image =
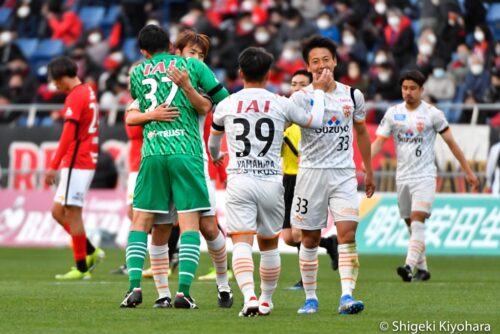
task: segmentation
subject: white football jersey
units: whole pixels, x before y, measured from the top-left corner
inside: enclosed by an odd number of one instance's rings
[[[323,120],[323,127],[318,129],[301,128],[301,140],[300,144],[301,150],[300,168],[326,168],[355,169],[355,164],[353,158],[353,120],[360,122],[365,121],[365,106],[363,94],[358,90],[354,90],[354,97],[356,101],[356,108],[354,108],[354,103],[351,97],[350,87],[341,83],[336,82],[337,87],[334,91],[325,93],[325,110]],[[311,84],[302,90],[293,94],[291,98],[297,105],[309,111],[312,107],[311,101],[313,94],[313,89]]]
[[[226,134],[229,157],[229,162],[227,168],[228,177],[237,174],[245,174],[278,182],[282,182],[282,171],[280,154],[283,140],[283,133],[286,122],[292,122],[304,126],[310,122],[310,112],[298,106],[288,99],[260,88],[248,88],[231,95],[218,104],[213,116],[213,129],[223,128]]]
[[[442,111],[423,100],[418,108],[412,111],[407,110],[404,102],[389,108],[386,112],[377,130],[376,135],[387,138],[392,134],[396,147],[397,165],[396,180],[401,182],[419,180],[425,178],[435,178],[437,171],[435,163],[434,146],[437,133],[441,133],[449,127],[448,123]]]

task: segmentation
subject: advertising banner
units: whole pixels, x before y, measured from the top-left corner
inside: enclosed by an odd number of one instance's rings
[[[488,195],[444,195],[438,194],[434,203],[432,215],[426,223],[426,240],[427,254],[454,255],[500,255],[500,197]],[[54,247],[69,246],[70,238],[54,220],[51,214],[54,193],[48,190],[28,191],[0,190],[0,246],[19,247]],[[405,254],[409,236],[405,223],[399,216],[396,196],[392,194],[379,194],[368,200],[362,196],[360,211],[361,219],[357,234],[357,245],[359,253],[378,254]],[[130,223],[126,213],[127,209],[124,192],[115,190],[91,190],[87,197],[84,210],[84,223],[89,238],[104,247],[125,247]],[[225,191],[217,191],[217,214],[220,225],[224,228],[226,224],[224,207]],[[330,218],[327,228],[322,231],[324,236],[335,233],[335,227]],[[279,247],[282,252],[296,252],[296,248],[287,246],[281,239]],[[227,249],[232,250],[232,243],[228,240]],[[202,250],[206,250],[206,244],[202,238]],[[324,249],[320,248],[320,252],[324,253]]]
[[[446,195],[438,194],[434,202],[431,217],[425,222],[426,230],[426,254],[453,255],[500,255],[500,196],[484,195]],[[369,199],[362,200],[361,211],[361,222],[358,228],[357,237],[357,245],[359,253],[386,254],[406,254],[409,238],[409,234],[405,222],[400,218],[396,194],[381,194]]]

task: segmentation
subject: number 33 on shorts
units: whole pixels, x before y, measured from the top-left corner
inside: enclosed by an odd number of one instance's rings
[[[295,200],[295,212],[298,214],[306,214],[308,211],[308,206],[309,202],[307,199],[300,197],[296,197]]]

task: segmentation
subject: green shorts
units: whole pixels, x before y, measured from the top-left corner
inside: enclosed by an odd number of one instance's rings
[[[159,213],[168,213],[170,200],[172,199],[178,212],[204,211],[210,209],[210,202],[204,174],[204,166],[202,157],[198,157],[189,155],[157,155],[142,158],[134,192],[133,203],[134,210]]]

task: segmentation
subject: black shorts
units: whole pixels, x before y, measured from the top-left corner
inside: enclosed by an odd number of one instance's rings
[[[285,213],[284,217],[283,228],[291,228],[290,219],[290,215],[291,209],[293,202],[294,196],[294,192],[296,181],[296,175],[284,174],[283,179],[284,193]]]

